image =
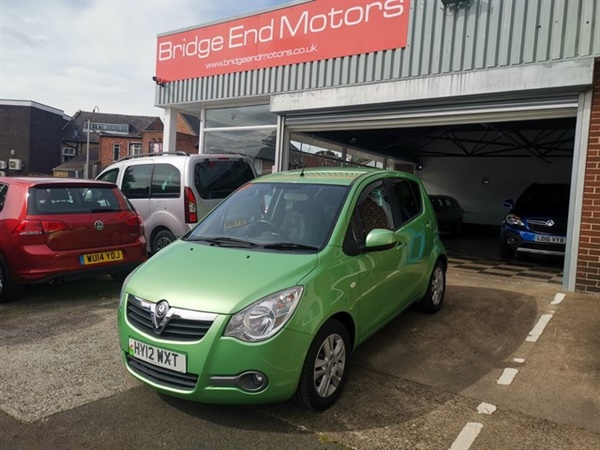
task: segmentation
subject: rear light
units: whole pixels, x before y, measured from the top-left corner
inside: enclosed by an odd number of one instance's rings
[[[184,206],[185,216],[185,223],[195,223],[198,221],[197,210],[197,206],[195,197],[190,187],[186,187],[185,190]]]
[[[63,230],[67,228],[67,226],[64,222],[58,221],[50,221],[44,220],[40,221],[34,220],[23,220],[15,229],[14,233],[24,236],[40,235],[44,234],[48,234]]]
[[[139,216],[140,215],[130,215],[125,221],[125,223],[129,226],[141,226],[141,220]]]
[[[129,217],[125,220],[126,225],[138,228],[138,232],[140,236],[144,236],[144,231],[143,220],[142,218],[139,214],[135,213]]]

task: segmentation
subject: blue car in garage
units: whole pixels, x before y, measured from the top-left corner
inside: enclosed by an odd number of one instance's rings
[[[505,201],[505,206],[511,209],[501,225],[500,242],[500,257],[511,260],[517,254],[535,254],[564,256],[565,250],[570,188],[570,184],[542,184],[534,183],[523,192],[515,203],[512,199]]]

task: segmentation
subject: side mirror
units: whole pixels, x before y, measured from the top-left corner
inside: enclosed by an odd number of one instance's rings
[[[504,201],[504,206],[510,209],[513,209],[514,207],[514,203],[512,199],[508,199]]]
[[[368,234],[365,241],[365,251],[369,252],[372,251],[376,251],[387,250],[392,248],[396,245],[397,241],[396,236],[392,231],[384,229],[372,229]]]

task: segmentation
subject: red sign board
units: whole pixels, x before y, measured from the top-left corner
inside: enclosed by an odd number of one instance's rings
[[[407,41],[410,0],[316,0],[286,8],[231,21],[165,35],[158,38],[156,75],[159,80],[165,82],[223,74],[306,62],[404,47]]]

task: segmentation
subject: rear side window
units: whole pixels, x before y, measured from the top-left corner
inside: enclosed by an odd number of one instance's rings
[[[101,186],[96,187],[82,186],[62,186],[42,186],[30,188],[29,192],[28,213],[33,215],[42,214],[62,214],[85,213],[127,210],[129,208],[125,200],[122,196],[117,195],[116,188]]]
[[[151,197],[170,198],[176,198],[180,196],[181,186],[181,180],[180,171],[174,166],[170,164],[161,164],[157,163],[154,169],[154,173],[152,179],[152,190]]]
[[[242,160],[205,160],[195,164],[194,171],[194,184],[201,197],[205,199],[222,199],[226,197],[239,187],[254,178],[254,173],[250,164]]]
[[[151,179],[153,168],[153,164],[142,164],[140,165],[133,165],[126,168],[124,173],[122,185],[121,189],[125,196],[131,199],[149,198],[150,194]]]

